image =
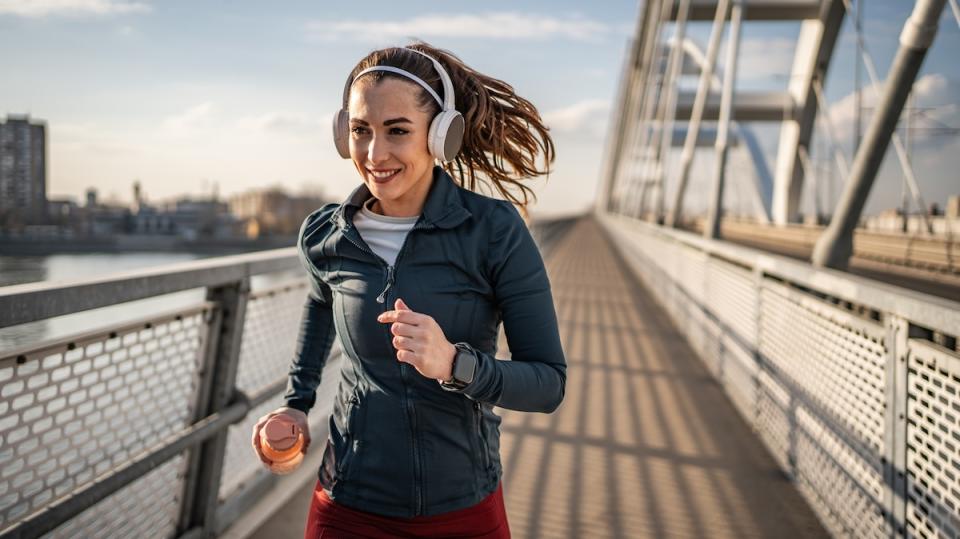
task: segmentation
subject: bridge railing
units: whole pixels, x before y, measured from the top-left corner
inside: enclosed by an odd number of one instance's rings
[[[742,414],[762,438],[774,458],[793,480],[829,530],[837,536],[880,536],[957,537],[960,533],[960,358],[956,344],[960,329],[960,304],[793,260],[620,216],[603,213],[598,218],[632,270],[667,311]]]
[[[0,288],[0,328],[194,290],[202,291],[202,300],[182,302],[166,312],[141,312],[134,318],[105,319],[97,329],[0,353],[0,534],[4,537],[200,537],[218,534],[269,490],[277,478],[261,467],[250,447],[250,431],[258,418],[280,404],[308,286],[294,248],[196,261],[68,283],[37,283]],[[328,361],[315,410],[309,415],[314,436],[324,433],[327,412],[334,393],[341,353],[337,342]],[[571,224],[570,218],[535,222],[530,229],[544,254]],[[268,286],[250,286],[266,276],[272,277]]]

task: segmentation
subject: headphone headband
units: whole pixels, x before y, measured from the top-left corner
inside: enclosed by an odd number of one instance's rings
[[[443,109],[444,107],[444,102],[436,92],[423,80],[409,72],[402,69],[391,66],[374,66],[363,70],[356,75],[352,80],[355,81],[365,74],[370,72],[381,71],[396,73],[404,76],[414,81],[424,88],[436,101]]]
[[[346,81],[342,97],[343,109],[347,109],[350,89],[353,83],[363,75],[370,72],[381,71],[389,72],[401,75],[415,82],[425,89],[435,100],[443,111],[455,110],[455,97],[452,82],[442,65],[434,58],[418,50],[406,47],[404,49],[421,55],[430,60],[435,70],[440,76],[444,94],[442,99],[425,81],[408,71],[392,66],[373,66],[365,69]]]

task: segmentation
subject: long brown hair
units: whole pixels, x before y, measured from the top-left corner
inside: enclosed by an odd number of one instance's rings
[[[516,94],[512,86],[503,81],[483,74],[468,66],[451,52],[418,41],[406,47],[391,47],[371,52],[354,67],[351,78],[364,69],[374,66],[393,66],[412,73],[430,85],[438,95],[444,96],[440,77],[428,59],[407,49],[416,49],[438,60],[447,72],[453,84],[456,108],[466,120],[462,147],[455,160],[444,164],[444,168],[465,188],[475,192],[479,182],[490,185],[519,208],[522,214],[527,217],[526,207],[530,200],[536,201],[536,194],[521,181],[526,178],[549,174],[549,167],[556,157],[554,143],[535,106],[528,100]],[[435,115],[441,108],[427,92],[421,89],[418,105]],[[403,78],[390,72],[376,71],[366,75],[357,82],[378,81],[385,77]],[[541,155],[542,167],[537,165],[537,157]]]

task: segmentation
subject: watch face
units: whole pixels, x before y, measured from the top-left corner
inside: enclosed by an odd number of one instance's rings
[[[473,380],[476,368],[476,357],[471,351],[463,350],[458,350],[454,365],[454,369],[453,376],[455,380],[464,384],[470,384]]]

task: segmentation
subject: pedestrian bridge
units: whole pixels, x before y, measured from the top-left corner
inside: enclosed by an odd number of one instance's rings
[[[783,257],[620,216],[593,214],[533,225],[548,268],[569,369],[566,399],[554,415],[501,411],[505,496],[512,530],[517,537],[556,537],[893,535],[901,527],[912,535],[951,536],[957,534],[957,441],[960,436],[960,364],[955,337],[960,331],[960,304]],[[6,537],[99,537],[283,537],[301,534],[320,452],[313,452],[297,474],[276,478],[261,468],[248,445],[254,419],[278,405],[306,287],[296,272],[286,281],[258,288],[258,276],[300,268],[293,249],[192,262],[85,282],[21,285],[0,290],[2,326],[200,286],[206,287],[206,301],[165,313],[143,313],[141,320],[105,321],[105,328],[4,354],[0,361],[0,462],[0,508]],[[322,440],[340,353],[335,346],[312,418],[313,435]],[[510,357],[503,340],[499,357]]]
[[[624,67],[594,207],[587,214],[530,223],[549,272],[568,366],[566,399],[553,415],[502,411],[503,486],[511,528],[516,537],[770,536],[960,537],[960,271],[957,221],[928,214],[908,150],[895,128],[939,22],[952,24],[945,2],[960,24],[957,0],[918,0],[903,28],[887,78],[880,81],[866,48],[858,52],[879,97],[861,142],[849,156],[836,139],[824,84],[844,20],[852,20],[851,38],[863,46],[863,31],[851,0],[652,0],[642,3]],[[84,316],[90,330],[0,350],[0,537],[299,537],[321,453],[314,448],[296,473],[278,478],[261,467],[249,445],[255,419],[279,406],[307,288],[294,248],[203,260],[73,282],[46,282],[0,288],[0,329]],[[782,93],[735,92],[741,26],[773,22],[798,30],[795,56]],[[902,170],[904,205],[913,200],[917,222],[887,233],[856,227],[888,147]],[[334,346],[311,418],[313,439],[322,441],[340,366],[340,346]],[[749,211],[734,213],[725,189],[729,154],[751,165],[735,175]],[[765,123],[779,127],[775,164],[768,167],[755,127]],[[705,51],[684,34],[688,25],[710,24]],[[686,198],[688,189],[710,194],[699,209]],[[694,160],[710,156],[712,173],[695,173]],[[509,359],[506,336],[501,335],[498,358]],[[718,59],[723,32],[728,34],[723,62]],[[841,178],[839,198],[827,179]],[[814,133],[828,143],[815,152]]]

